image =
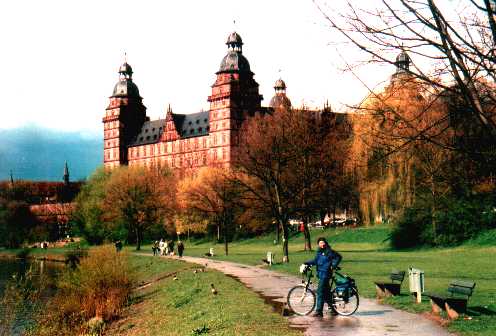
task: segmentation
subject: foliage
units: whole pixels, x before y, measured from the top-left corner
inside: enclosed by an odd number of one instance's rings
[[[284,240],[282,245],[284,260],[288,259],[289,220],[293,215],[305,219],[306,248],[310,248],[310,236],[307,224],[316,213],[324,214],[337,205],[346,205],[345,199],[337,199],[341,196],[346,197],[347,193],[343,192],[346,179],[342,167],[346,157],[345,144],[347,137],[345,122],[338,123],[336,115],[332,114],[328,106],[322,111],[276,109],[272,114],[258,115],[247,121],[244,126],[240,147],[239,159],[236,165],[239,171],[237,178],[239,185],[245,190],[246,208],[255,208],[275,222],[277,231],[276,238],[278,242],[280,229]]]
[[[24,275],[14,274],[5,284],[3,295],[0,300],[0,336],[7,336],[16,333],[25,328],[29,328],[30,321],[26,321],[26,316],[38,313],[43,306],[41,300],[42,295],[46,289],[48,284],[47,280],[43,275],[39,276],[35,276],[35,271],[31,266]],[[24,320],[24,325],[20,325],[19,320]]]
[[[406,248],[410,248],[423,245],[429,241],[429,239],[426,240],[424,234],[430,230],[431,214],[422,207],[413,207],[405,209],[402,217],[398,220],[391,234],[391,243],[393,247],[397,249]]]
[[[105,187],[105,197],[102,206],[103,212],[102,219],[116,227],[120,227],[127,231],[127,239],[136,241],[136,249],[139,250],[144,237],[144,233],[157,223],[172,234],[176,231],[172,219],[176,205],[176,190],[175,179],[171,172],[168,168],[156,167],[137,167],[129,166],[113,170],[109,180]]]
[[[120,167],[109,171],[102,169],[98,170],[93,174],[76,199],[76,217],[81,232],[89,242],[99,244],[105,241],[110,241],[119,239],[135,242],[138,250],[144,238],[150,238],[165,231],[175,232],[172,221],[172,215],[175,208],[175,180],[169,169],[156,167],[152,168],[138,167]]]
[[[28,239],[31,229],[36,226],[37,221],[33,214],[29,210],[29,206],[26,202],[19,200],[4,198],[0,193],[0,244],[9,248],[18,248],[24,241]]]
[[[114,246],[106,245],[89,250],[88,257],[82,258],[78,267],[74,269],[68,267],[59,278],[57,291],[54,297],[48,301],[47,307],[39,317],[35,333],[37,335],[70,335],[83,333],[89,326],[86,322],[95,317],[108,322],[119,315],[131,292],[132,286],[132,276],[129,271],[127,255],[116,252]]]
[[[203,219],[217,226],[217,239],[220,241],[221,231],[225,246],[225,253],[228,254],[228,241],[231,239],[236,227],[235,224],[239,222],[236,215],[240,210],[240,199],[241,193],[240,189],[230,175],[230,171],[217,168],[203,168],[198,171],[196,175],[183,179],[180,183],[178,187],[180,203],[184,214],[182,218],[184,225],[186,221],[184,220],[203,217]]]
[[[456,198],[449,197],[443,200],[439,205],[438,211],[433,215],[429,208],[418,204],[410,208],[406,209],[403,215],[398,221],[392,233],[392,245],[396,248],[409,248],[422,245],[437,246],[443,246],[458,245],[475,237],[482,232],[496,228],[496,213],[494,210],[492,198],[487,198],[487,194],[486,197]],[[436,226],[432,225],[435,220]]]
[[[103,201],[105,197],[105,185],[109,179],[110,173],[102,168],[99,168],[91,175],[87,182],[82,188],[75,201],[76,207],[74,215],[78,230],[90,244],[101,244],[103,241],[115,238],[112,228],[102,221],[103,209]]]

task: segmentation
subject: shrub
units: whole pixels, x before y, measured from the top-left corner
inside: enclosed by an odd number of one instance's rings
[[[431,225],[431,216],[429,211],[421,207],[412,207],[405,210],[402,217],[398,221],[391,234],[391,243],[393,247],[398,249],[409,248],[425,244],[429,239],[426,235],[426,231],[428,231]]]
[[[496,228],[496,212],[494,208],[492,198],[488,197],[478,197],[474,196],[470,198],[459,198],[449,197],[441,201],[434,216],[432,216],[428,205],[422,206],[417,204],[410,208],[406,209],[393,230],[391,238],[392,244],[394,248],[409,248],[422,245],[441,246],[446,246],[460,244],[475,237],[484,231]],[[435,222],[435,227],[433,224],[433,219]]]
[[[88,256],[81,258],[79,266],[73,270],[67,269],[61,276],[58,282],[58,291],[51,301],[44,315],[40,317],[36,335],[71,335],[86,332],[89,327],[87,321],[95,317],[104,321],[108,321],[117,317],[129,297],[132,287],[132,283],[125,253],[116,253],[114,246],[106,245],[89,250]]]

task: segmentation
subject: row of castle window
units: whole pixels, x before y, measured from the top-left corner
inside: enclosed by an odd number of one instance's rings
[[[207,148],[208,144],[206,136],[201,139],[197,138],[191,139],[186,139],[177,143],[177,142],[154,144],[146,145],[132,148],[130,151],[130,157],[145,157],[149,155],[153,155],[156,153],[161,154],[186,151],[191,150],[202,149]],[[225,133],[221,135],[212,134],[212,141],[213,145],[224,144],[228,144],[228,137]]]
[[[147,165],[151,167],[157,164],[166,164],[170,167],[175,168],[184,168],[196,166],[201,165],[203,166],[207,164],[207,157],[206,153],[195,153],[192,155],[171,157],[151,158],[143,160],[136,161],[136,163],[142,163],[146,167]],[[217,149],[219,150],[213,149],[211,155],[212,161],[218,161],[219,157],[223,161],[228,159],[227,148]]]
[[[117,128],[119,125],[119,121],[110,121],[112,122],[108,122],[104,123],[104,129],[107,130],[105,129],[110,129]]]

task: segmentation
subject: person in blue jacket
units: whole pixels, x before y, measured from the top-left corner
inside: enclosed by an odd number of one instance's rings
[[[317,316],[322,317],[323,315],[324,300],[329,306],[331,305],[330,290],[330,286],[329,282],[332,274],[332,270],[336,268],[340,262],[342,258],[340,254],[332,250],[326,239],[323,236],[317,239],[318,249],[315,258],[306,262],[305,265],[315,265],[317,269],[317,276],[319,279],[319,283],[317,291],[317,299],[316,310],[313,316]]]

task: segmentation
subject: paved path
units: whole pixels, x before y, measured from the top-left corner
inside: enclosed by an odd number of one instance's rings
[[[360,298],[360,305],[358,311],[351,317],[334,316],[328,315],[321,318],[294,316],[288,318],[293,327],[305,330],[305,335],[334,336],[403,336],[411,335],[420,336],[445,336],[452,335],[434,322],[419,315],[401,311],[388,306],[377,304],[375,300]],[[301,282],[300,278],[275,272],[257,267],[203,258],[183,257],[182,260],[203,265],[239,279],[245,285],[261,295],[273,306],[280,307],[281,311],[283,305],[286,301],[286,296],[290,288]]]

